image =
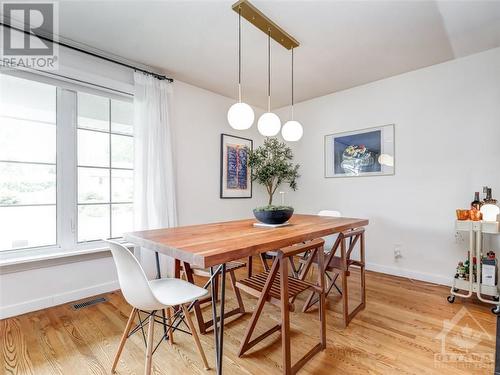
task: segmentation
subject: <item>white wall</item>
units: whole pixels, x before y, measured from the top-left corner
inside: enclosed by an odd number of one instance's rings
[[[181,82],[176,81],[174,85],[173,108],[174,137],[175,141],[174,152],[177,168],[177,193],[179,224],[182,225],[239,219],[251,217],[253,208],[266,202],[265,191],[262,187],[253,183],[253,199],[220,199],[220,138],[222,133],[253,139],[255,147],[262,143],[263,139],[258,132],[255,125],[251,129],[244,131],[235,131],[229,127],[226,116],[227,112],[234,100],[213,93]],[[262,111],[256,109],[256,119]]]
[[[230,129],[226,119],[227,110],[234,100],[176,81],[174,85],[172,118],[174,129],[174,144],[176,157],[179,223],[183,225],[248,217],[252,215],[251,209],[265,201],[263,190],[254,185],[254,199],[219,199],[220,136],[223,132],[253,139],[259,143],[261,139],[256,130],[236,133]],[[96,259],[76,261],[70,257],[66,260],[72,263],[53,265],[52,261],[28,265],[29,269],[17,272],[0,268],[0,318],[11,316],[67,302],[117,289],[118,285],[114,263],[109,256],[100,256]],[[84,57],[80,61],[74,53],[61,53],[61,74],[91,82],[101,83],[118,90],[131,92],[133,79],[131,71],[106,63]],[[149,271],[154,270],[154,264],[147,263]]]
[[[289,196],[298,212],[315,213],[321,209],[338,209],[346,216],[370,218],[370,223],[367,232],[367,260],[371,269],[445,284],[450,283],[457,261],[464,258],[467,241],[456,243],[454,228],[455,208],[468,207],[475,191],[482,191],[482,185],[492,186],[494,197],[500,198],[500,48],[437,65],[297,104],[295,110],[296,117],[304,126],[304,138],[294,146],[297,160],[301,163],[299,190]],[[394,176],[349,178],[324,178],[324,135],[358,129],[395,123],[396,170]],[[395,244],[401,244],[403,258],[395,262],[393,254]],[[283,119],[289,109],[282,109]]]
[[[60,262],[50,262],[32,263],[28,265],[26,270],[5,274],[3,269],[0,275],[0,319],[61,304],[118,289],[117,277],[112,257],[107,256],[100,256],[95,259],[75,261],[75,259],[69,258],[62,260],[62,264],[53,265]]]

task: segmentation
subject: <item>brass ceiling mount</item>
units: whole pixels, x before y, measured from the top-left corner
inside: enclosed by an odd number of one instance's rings
[[[299,47],[299,42],[266,16],[258,9],[247,0],[241,0],[232,5],[232,9],[237,13],[241,12],[241,16],[267,35],[270,31],[270,37],[280,44],[288,50]]]

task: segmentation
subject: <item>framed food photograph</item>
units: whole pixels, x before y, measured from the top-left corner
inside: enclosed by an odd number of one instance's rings
[[[248,166],[248,154],[249,150],[253,150],[253,140],[226,134],[221,134],[220,168],[221,172],[220,177],[220,198],[252,198],[252,187],[251,172]]]
[[[394,124],[346,132],[326,135],[324,140],[325,154],[325,177],[350,177],[394,175],[395,171],[395,143],[394,145],[395,128]]]

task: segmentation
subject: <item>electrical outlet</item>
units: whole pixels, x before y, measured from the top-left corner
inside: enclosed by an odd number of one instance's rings
[[[398,244],[397,243],[394,247],[394,259],[397,260],[401,258],[402,258],[402,245]]]

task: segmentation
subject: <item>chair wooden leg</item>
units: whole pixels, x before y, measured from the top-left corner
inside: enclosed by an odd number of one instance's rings
[[[181,268],[181,264],[180,260],[176,259],[175,258],[174,265],[174,277],[178,279],[180,278]]]
[[[235,275],[234,270],[230,270],[229,272],[232,288],[236,297],[240,313],[245,313],[245,309],[241,295],[240,291],[239,290],[236,286],[236,279]]]
[[[299,276],[297,277],[301,277],[303,269],[308,260],[310,253],[310,251],[305,251],[299,258],[298,263],[297,272]]]
[[[253,333],[263,308],[265,304],[277,273],[278,269],[278,264],[277,260],[275,260],[268,275],[267,279],[257,303],[253,312],[242,340],[240,346],[238,353],[238,357],[241,357],[247,350],[266,337],[280,328],[279,324],[252,340],[251,339]]]
[[[312,302],[314,297],[316,293],[313,291],[311,291],[303,306],[302,312],[305,313],[314,303]]]
[[[247,266],[247,276],[249,279],[252,275],[253,271],[253,257],[251,256],[248,257]]]
[[[344,327],[348,327],[347,326],[349,322],[348,300],[348,295],[347,276],[347,272],[343,270],[342,275],[342,297],[343,313],[343,317]]]
[[[132,327],[137,309],[133,308],[131,312],[124,331],[121,338],[117,352],[114,359],[111,371],[113,373],[115,373],[116,368],[124,346],[126,341],[128,337],[128,335]]]
[[[365,269],[364,265],[360,265],[359,267],[361,283],[360,290],[361,297],[361,301],[350,313],[348,310],[348,301],[343,300],[344,309],[347,313],[344,312],[344,326],[346,327],[350,322],[356,315],[356,314],[364,309],[366,305],[366,301],[365,278]],[[348,288],[346,284],[343,288]],[[346,295],[346,299],[348,298]]]
[[[206,334],[207,325],[205,323],[201,309],[201,305],[200,300],[196,300],[194,304],[194,308],[195,314],[198,324],[199,329],[201,334]],[[189,263],[185,262],[183,264],[183,268],[186,276],[186,280],[191,283],[195,284],[194,280],[193,271],[190,266]]]
[[[299,278],[299,276],[298,267],[296,267],[294,259],[294,257],[288,257],[288,258],[290,265],[290,272],[294,278]]]
[[[366,303],[366,291],[365,268],[366,264],[365,259],[365,238],[364,233],[361,234],[360,245],[360,251],[361,273],[361,284],[362,302],[363,308],[365,307]]]
[[[150,315],[148,323],[148,334],[147,341],[146,356],[145,371],[145,375],[149,375],[151,374],[152,366],[152,353],[153,349],[154,327],[155,322],[154,319],[154,312]]]
[[[265,253],[261,253],[259,256],[263,267],[266,272],[269,272],[270,268],[268,263],[267,262],[266,255]]]
[[[200,342],[197,332],[191,319],[190,313],[189,312],[185,305],[181,305],[185,318],[191,332],[197,348],[205,367],[205,370],[209,370],[209,366],[203,349]]]
[[[313,273],[314,268],[311,268],[312,264],[313,259],[317,256],[317,253],[318,249],[314,249],[316,250],[309,252],[308,257],[306,262],[302,268],[299,278],[301,280],[305,280],[309,272],[310,268],[311,270],[311,276]],[[317,294],[313,291],[311,291],[304,305],[303,306],[302,312],[307,312],[307,311],[311,306],[315,304],[315,302],[313,302],[313,297]]]
[[[166,310],[167,322],[169,326],[168,330],[169,342],[172,346],[174,344],[174,340],[172,326],[172,318],[171,309],[169,306]]]
[[[323,246],[317,250],[318,266],[318,285],[320,286],[321,292],[319,296],[319,308],[320,330],[320,334],[322,349],[326,349],[326,316],[325,318],[326,310],[326,304],[325,281],[325,272],[324,255],[324,251]]]
[[[362,266],[361,269],[361,303],[363,307],[364,308],[366,304],[366,289],[365,270],[365,266]]]
[[[314,298],[317,294],[317,292],[313,291],[309,294],[309,295],[305,302],[303,307],[302,312],[307,312],[308,309],[317,303],[318,303],[319,299],[320,298]],[[337,275],[332,279],[332,282],[328,286],[325,281],[325,285],[326,289],[325,293],[325,305],[326,303],[326,299],[333,288],[334,287],[336,287],[335,281],[339,274],[335,274]],[[342,292],[338,294],[342,295]],[[326,275],[326,273],[323,274]]]
[[[309,251],[307,252],[309,259],[303,264],[301,265],[304,267],[300,267],[300,272],[299,272],[298,268],[294,274],[294,278],[295,277],[300,280],[304,280],[308,273],[312,263],[311,263],[313,258],[315,258],[317,253],[318,249],[313,249],[315,250]],[[309,304],[311,303],[312,297],[311,295],[310,295],[306,302],[306,303],[303,308],[303,312],[304,312],[310,307]],[[297,294],[296,296],[292,297],[290,301],[293,304],[298,296]],[[292,261],[292,267],[294,267],[294,263]],[[303,259],[306,259],[304,254]],[[312,295],[314,295],[313,291]]]
[[[286,259],[281,258],[279,259],[280,285],[281,313],[282,354],[282,364],[283,374],[288,375],[292,373],[291,366],[290,332],[290,327],[288,299],[288,264]]]

